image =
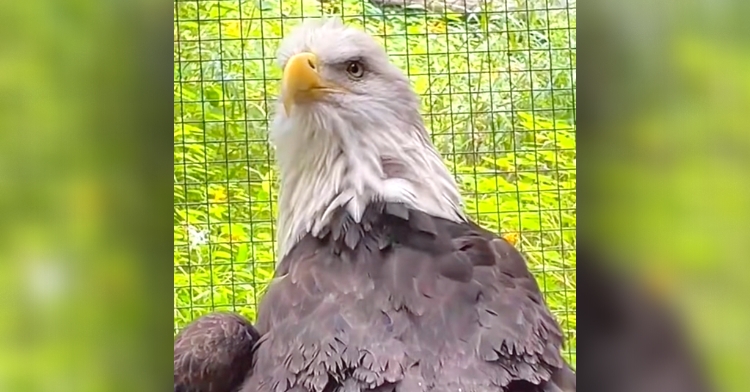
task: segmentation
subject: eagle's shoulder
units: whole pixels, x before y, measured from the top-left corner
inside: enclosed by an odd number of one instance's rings
[[[438,304],[444,308],[443,313],[457,315],[468,327],[462,328],[456,326],[442,338],[446,341],[468,342],[458,343],[454,348],[459,355],[455,363],[471,363],[474,358],[476,366],[491,383],[505,386],[514,382],[524,382],[543,385],[559,371],[566,368],[561,352],[564,343],[562,329],[546,304],[538,283],[530,271],[521,252],[506,240],[471,221],[457,222],[434,218],[432,226],[436,228],[432,246],[428,245],[424,249],[439,249],[430,257],[441,278],[454,283],[441,285],[447,289],[436,295],[445,297]],[[447,380],[466,374],[466,370],[459,365],[452,368],[442,368],[442,377]],[[468,314],[460,309],[471,309]],[[451,363],[442,359],[442,363]],[[448,249],[442,244],[449,244]]]
[[[174,348],[174,392],[204,391],[209,392],[235,390],[241,384],[251,367],[251,357],[254,347],[260,336],[251,323],[239,314],[228,312],[215,312],[201,316],[188,325],[175,337]]]

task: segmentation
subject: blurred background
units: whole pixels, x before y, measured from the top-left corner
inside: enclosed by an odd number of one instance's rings
[[[660,341],[682,333],[681,346],[691,348],[683,357],[696,357],[698,370],[669,374],[705,374],[716,391],[746,391],[745,375],[750,366],[749,313],[750,266],[748,262],[750,203],[750,131],[745,121],[750,103],[750,33],[746,20],[750,4],[737,1],[604,1],[588,6],[580,33],[585,39],[582,71],[585,82],[579,86],[580,104],[585,110],[580,129],[579,150],[583,154],[582,167],[585,218],[577,229],[590,251],[587,265],[596,264],[616,277],[630,280],[643,297],[629,305],[642,308],[657,302],[660,316],[669,315],[677,325],[659,333]],[[638,355],[643,366],[635,369],[667,370],[646,360],[658,356],[661,347],[652,342],[638,345],[645,350]],[[662,391],[689,390],[662,387],[633,389]],[[649,323],[653,317],[643,314],[633,323]],[[599,318],[590,318],[589,329],[601,325]]]
[[[500,3],[495,20],[459,2],[444,15],[424,4],[428,11],[381,8],[375,3],[333,4],[322,12],[368,14],[348,21],[381,35],[394,59],[412,77],[437,144],[462,180],[466,196],[473,213],[498,232],[519,240],[575,346],[589,345],[578,373],[597,390],[647,391],[694,390],[744,391],[748,356],[748,221],[750,136],[744,121],[750,102],[750,53],[746,1],[600,1],[583,7],[583,85],[576,85],[577,20],[574,2]],[[215,306],[250,312],[273,254],[272,233],[274,176],[264,152],[263,120],[266,95],[273,97],[277,72],[264,61],[307,6],[299,3],[253,3],[258,10],[242,16],[241,25],[198,20],[237,2],[115,2],[32,0],[0,3],[0,322],[0,391],[124,391],[169,389],[168,368],[174,329]],[[580,151],[584,155],[583,218],[565,226],[539,212],[550,207],[547,196],[560,189],[551,209],[575,208],[577,167],[562,170]],[[245,51],[242,89],[232,92],[230,81],[209,82],[235,71],[237,64],[191,71],[185,62],[211,63]],[[544,139],[570,131],[574,150],[552,144],[561,179],[535,167],[544,162]],[[186,186],[188,170],[179,169],[178,151],[194,144],[210,147],[200,154],[195,187]],[[266,180],[247,170],[246,201],[232,185],[234,160],[248,161]],[[242,235],[255,266],[243,259],[234,224],[253,219]],[[231,94],[245,98],[241,118],[262,120],[255,126],[231,116]],[[581,341],[575,333],[578,290],[588,323]],[[240,136],[252,154],[236,157],[223,135]],[[197,288],[184,281],[221,267],[227,272],[195,281],[209,287]],[[216,49],[216,36],[239,35],[243,45],[232,44]],[[569,52],[570,63],[553,63],[552,46]],[[514,197],[500,196],[522,187],[524,170],[536,179]],[[267,45],[260,49],[250,27],[260,25]],[[218,111],[227,130],[206,125]],[[189,224],[196,227],[198,249],[191,250]],[[549,78],[551,68],[566,68],[556,75],[570,75],[571,80]],[[292,19],[273,30],[275,14]],[[564,239],[547,243],[546,229]],[[487,181],[495,170],[507,183]],[[202,122],[201,132],[190,134],[192,122]],[[227,281],[244,285],[226,294]],[[192,210],[205,214],[205,221],[189,217]],[[227,202],[223,199],[214,182],[223,183]],[[268,206],[253,210],[250,198]],[[541,200],[523,199],[524,189]],[[555,19],[555,7],[570,10]],[[566,247],[558,260],[553,246]],[[225,219],[213,216],[222,206]],[[546,88],[535,84],[548,77]],[[242,274],[256,277],[251,285]],[[586,243],[577,244],[576,231]]]

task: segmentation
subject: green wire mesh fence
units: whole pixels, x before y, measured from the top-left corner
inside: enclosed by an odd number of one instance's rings
[[[416,91],[421,95],[425,120],[434,142],[460,182],[468,211],[480,224],[505,236],[522,250],[550,305],[567,334],[567,357],[575,366],[576,294],[576,256],[575,31],[576,9],[572,0],[175,0],[174,43],[174,332],[200,315],[216,310],[233,310],[255,320],[255,308],[274,272],[277,175],[267,135],[269,111],[276,97],[280,72],[274,61],[279,41],[304,18],[338,14],[348,24],[358,26],[380,39],[394,62],[409,75]]]

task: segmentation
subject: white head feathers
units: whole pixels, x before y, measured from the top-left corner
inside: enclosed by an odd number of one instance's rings
[[[315,234],[327,224],[332,211],[340,206],[346,208],[355,220],[360,219],[367,204],[374,200],[396,201],[435,216],[453,220],[463,220],[462,201],[454,180],[430,141],[421,117],[418,99],[405,75],[391,63],[382,47],[365,32],[344,26],[339,19],[307,21],[282,42],[278,55],[279,65],[285,69],[285,84],[290,70],[286,69],[290,59],[305,52],[304,69],[305,77],[313,76],[318,87],[313,93],[306,78],[305,99],[291,99],[289,91],[283,87],[271,128],[271,139],[276,149],[281,178],[278,229],[279,257],[284,257],[298,240],[308,233]],[[294,101],[293,110],[288,114],[283,103]]]

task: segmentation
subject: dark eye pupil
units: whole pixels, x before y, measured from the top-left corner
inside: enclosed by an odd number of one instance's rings
[[[360,74],[361,70],[359,64],[357,63],[350,63],[349,68],[349,72],[352,74],[356,75]]]

